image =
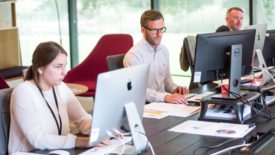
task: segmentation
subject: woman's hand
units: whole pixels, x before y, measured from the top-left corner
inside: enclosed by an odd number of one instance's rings
[[[109,145],[111,143],[109,138],[107,139],[102,141],[98,144],[95,146],[99,147],[103,147]]]
[[[78,148],[88,148],[89,146],[89,137],[78,137],[76,138],[75,147]]]
[[[78,137],[76,138],[75,147],[78,148],[84,148],[93,147],[89,145],[89,137]],[[109,145],[111,142],[109,137],[108,139],[106,139],[102,141],[96,145],[94,146],[99,147],[103,147]],[[123,135],[122,134],[118,134],[117,133],[116,138],[120,138],[121,140],[123,137]]]

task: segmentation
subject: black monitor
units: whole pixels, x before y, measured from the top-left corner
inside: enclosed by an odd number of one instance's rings
[[[263,55],[265,62],[267,66],[275,66],[275,30],[267,30],[266,35],[266,37],[263,50]]]
[[[252,70],[252,61],[254,45],[255,33],[255,29],[250,30],[232,31],[227,32],[202,34],[197,35],[195,57],[195,61],[193,75],[193,82],[197,82],[202,83],[220,80],[227,78],[229,79],[228,86],[228,92],[231,93],[223,94],[218,94],[211,97],[216,98],[231,99],[235,100],[241,97],[240,90],[240,84],[241,76],[250,74]]]
[[[230,70],[230,53],[232,45],[241,44],[242,46],[242,57],[241,74],[246,75],[250,74],[252,70],[252,62],[253,50],[255,34],[255,29],[251,30],[232,31],[215,33],[199,34],[197,35],[195,57],[195,61],[193,75],[193,83],[203,83],[210,82],[223,79],[225,78],[229,78]]]

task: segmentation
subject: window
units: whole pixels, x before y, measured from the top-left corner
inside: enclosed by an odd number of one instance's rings
[[[170,56],[171,70],[172,75],[189,76],[191,75],[190,71],[185,72],[180,69],[179,60],[180,51],[183,43],[183,38],[188,35],[195,35],[201,33],[206,33],[215,32],[216,28],[220,26],[225,24],[225,16],[227,9],[234,6],[238,6],[244,10],[244,21],[243,25],[248,25],[249,21],[249,1],[247,0],[192,0],[183,0],[179,1],[175,0],[160,0],[160,10],[163,14],[165,19],[165,24],[167,28],[167,31],[164,35],[162,43],[164,43],[168,48],[170,52]]]
[[[255,0],[257,1],[253,1],[253,11],[254,9],[253,15],[254,15],[253,19],[253,23],[257,24],[262,23],[267,23],[268,25],[267,29],[275,29],[275,0]]]
[[[140,16],[144,10],[150,9],[150,0],[119,0],[121,1],[113,0],[97,0],[93,1],[89,0],[83,0],[77,1],[78,17],[78,22],[79,44],[79,62],[83,61],[91,51],[101,36],[105,34],[114,33],[126,33],[131,34],[135,42],[139,41],[142,37],[140,30],[140,26],[139,22]]]
[[[33,0],[17,0],[16,3],[17,25],[19,29],[19,37],[20,43],[22,64],[28,67],[31,63],[32,55],[34,51],[36,46],[41,42],[50,41],[54,41],[60,44],[60,37],[62,40],[62,44],[65,50],[69,53],[68,19],[67,2],[62,0],[57,0],[59,10],[60,18],[61,32],[61,36],[59,36],[59,24],[56,5],[54,0],[41,0],[37,1]],[[70,67],[69,63],[67,66]],[[68,59],[68,63],[70,62]]]

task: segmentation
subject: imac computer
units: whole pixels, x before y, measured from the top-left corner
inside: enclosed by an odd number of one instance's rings
[[[198,33],[196,41],[195,58],[193,76],[194,76],[193,81],[195,83],[199,82],[201,83],[210,82],[227,78],[229,78],[229,91],[240,95],[240,78],[241,76],[250,74],[252,70],[252,60],[254,45],[255,34],[255,30],[250,30],[232,31],[215,33],[199,34]],[[237,98],[230,93],[229,99],[234,99]],[[234,59],[231,58],[234,57]]]
[[[259,63],[259,58],[257,57],[256,50],[260,50],[262,53],[263,49],[266,36],[266,34],[267,24],[265,23],[261,24],[251,25],[244,27],[244,29],[254,29],[256,30],[255,34],[254,49],[253,55],[252,66],[256,68],[259,68],[260,62]],[[260,52],[259,54],[261,54]]]
[[[267,66],[268,67],[275,66],[275,30],[267,30],[266,35],[266,37],[263,50],[263,55],[265,62]]]
[[[135,135],[138,136],[145,137],[145,135],[141,135],[144,131],[142,124],[140,124],[142,119],[144,107],[146,96],[146,92],[148,80],[149,70],[149,64],[141,64],[143,65],[138,65],[107,72],[99,74],[97,79],[97,83],[95,99],[93,113],[93,118],[91,131],[90,138],[90,144],[93,145],[97,144],[101,141],[107,139],[111,134],[116,135],[119,130],[124,123],[125,119],[129,119],[128,121],[136,121],[132,118],[140,120],[135,124],[135,129],[138,130],[140,129],[140,135]],[[136,116],[129,118],[128,112],[126,116],[125,106],[129,103],[134,103],[134,107],[136,107]],[[147,143],[135,144],[137,142],[134,136],[131,130],[132,137],[133,137],[134,146],[139,145],[141,149],[145,148]]]

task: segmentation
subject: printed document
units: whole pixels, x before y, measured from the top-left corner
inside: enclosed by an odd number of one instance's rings
[[[244,124],[222,123],[216,122],[199,121],[193,120],[189,120],[176,126],[168,130],[170,131],[182,133],[186,133],[202,135],[209,136],[219,137],[232,138],[241,138],[248,134],[250,132],[255,128],[255,126],[251,127],[248,126],[250,125]]]
[[[143,117],[160,119],[165,117],[169,115],[174,116],[182,117],[186,117],[198,112],[200,110],[200,106],[189,106],[182,104],[178,104],[162,103],[155,102],[145,105],[144,109],[144,113]]]

